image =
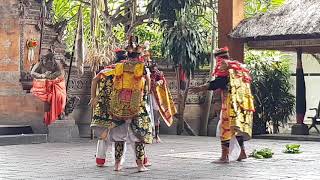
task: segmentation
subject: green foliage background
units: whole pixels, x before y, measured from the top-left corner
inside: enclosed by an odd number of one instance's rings
[[[291,73],[289,68],[290,62],[290,56],[276,51],[251,51],[246,51],[245,61],[248,67],[251,71],[251,75],[253,79],[252,86],[252,92],[254,96],[256,112],[254,114],[254,130],[256,134],[262,133],[266,133],[266,123],[271,121],[274,125],[274,132],[277,133],[278,131],[278,127],[287,123],[294,111],[295,97],[291,93],[292,85],[290,81],[290,77]]]
[[[154,57],[162,59],[167,58],[175,65],[182,64],[184,69],[190,74],[208,59],[208,52],[211,46],[211,34],[212,28],[215,28],[211,21],[213,10],[209,5],[211,0],[147,0],[143,1],[147,6],[144,13],[148,12],[153,14],[153,23],[145,23],[139,26],[134,30],[134,34],[140,37],[140,42],[151,41],[151,49]],[[289,57],[282,53],[271,51],[255,51],[247,50],[245,60],[252,72],[253,80],[253,92],[255,96],[257,111],[255,114],[255,124],[264,128],[266,122],[271,121],[277,125],[285,124],[294,110],[294,98],[290,93],[291,85],[289,81],[290,76],[289,65]],[[77,20],[76,14],[81,4],[80,1],[72,0],[67,1],[63,0],[54,0],[54,5],[53,9],[55,22],[59,22],[65,19],[69,20],[65,35],[65,39],[69,51],[71,51],[73,45]],[[245,16],[248,18],[268,11],[280,7],[286,0],[245,0]],[[83,5],[84,25],[86,45],[90,47],[90,6]],[[118,25],[112,28],[118,44],[125,44],[126,38],[125,29],[122,25]],[[98,37],[103,37],[104,33],[104,19],[100,13],[99,18]],[[114,9],[124,1],[109,0],[110,9]],[[100,38],[101,44],[104,38]]]

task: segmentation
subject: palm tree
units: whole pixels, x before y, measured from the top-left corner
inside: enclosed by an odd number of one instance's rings
[[[266,11],[271,10],[279,7],[283,5],[286,1],[287,0],[245,0],[245,14],[246,18],[254,16],[258,14],[268,12]]]
[[[168,28],[164,33],[163,51],[168,58],[174,65],[177,79],[178,89],[178,113],[177,134],[181,134],[185,128],[189,134],[194,135],[192,130],[185,121],[183,116],[188,92],[188,88],[190,83],[191,76],[193,75],[194,71],[199,65],[203,59],[199,56],[203,54],[205,49],[204,44],[205,41],[203,35],[199,31],[200,28],[198,24],[192,22],[196,22],[195,17],[190,13],[185,13],[186,9],[181,13],[177,14],[177,19],[174,23],[172,27]],[[181,89],[180,84],[182,79],[180,71],[182,70],[185,72],[187,80],[186,81],[186,87]]]
[[[247,51],[245,60],[249,68],[250,68],[253,80],[252,83],[252,92],[254,96],[256,110],[254,114],[254,119],[253,126],[254,134],[266,133],[266,123],[272,124],[273,133],[279,133],[279,125],[284,125],[290,118],[294,111],[295,97],[291,93],[292,84],[290,82],[290,75],[289,64],[290,58],[286,55],[282,53],[278,52],[270,51]]]

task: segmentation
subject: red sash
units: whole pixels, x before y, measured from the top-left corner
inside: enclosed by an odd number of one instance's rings
[[[50,112],[45,112],[44,121],[45,125],[49,125],[56,121],[58,118],[64,111],[66,103],[66,89],[65,80],[62,78],[58,78],[54,80],[36,79],[33,80],[33,86],[31,90],[32,94],[39,98],[41,101],[46,102],[50,104]]]

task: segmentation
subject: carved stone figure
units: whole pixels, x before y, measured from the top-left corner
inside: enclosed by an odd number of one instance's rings
[[[34,79],[33,84],[31,91],[34,95],[44,102],[45,106],[45,116],[44,121],[47,126],[54,122],[62,116],[64,116],[64,112],[66,104],[66,88],[63,69],[60,63],[56,61],[53,52],[49,51],[47,54],[41,57],[41,61],[37,63],[33,66],[31,71],[31,75]]]
[[[51,51],[49,53],[42,57],[40,62],[36,63],[33,67],[31,71],[31,76],[36,79],[48,79],[52,80],[64,75],[62,65],[61,67],[60,63],[55,60],[54,55]]]
[[[65,109],[65,115],[67,116],[72,113],[74,109],[80,102],[80,98],[77,96],[69,96],[68,94],[67,103]]]

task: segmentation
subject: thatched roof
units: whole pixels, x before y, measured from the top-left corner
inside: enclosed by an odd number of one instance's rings
[[[266,13],[252,18],[247,19],[241,22],[230,35],[232,38],[236,38],[248,40],[260,40],[283,39],[290,39],[313,38],[320,38],[320,0],[287,0],[287,3],[275,11]]]

